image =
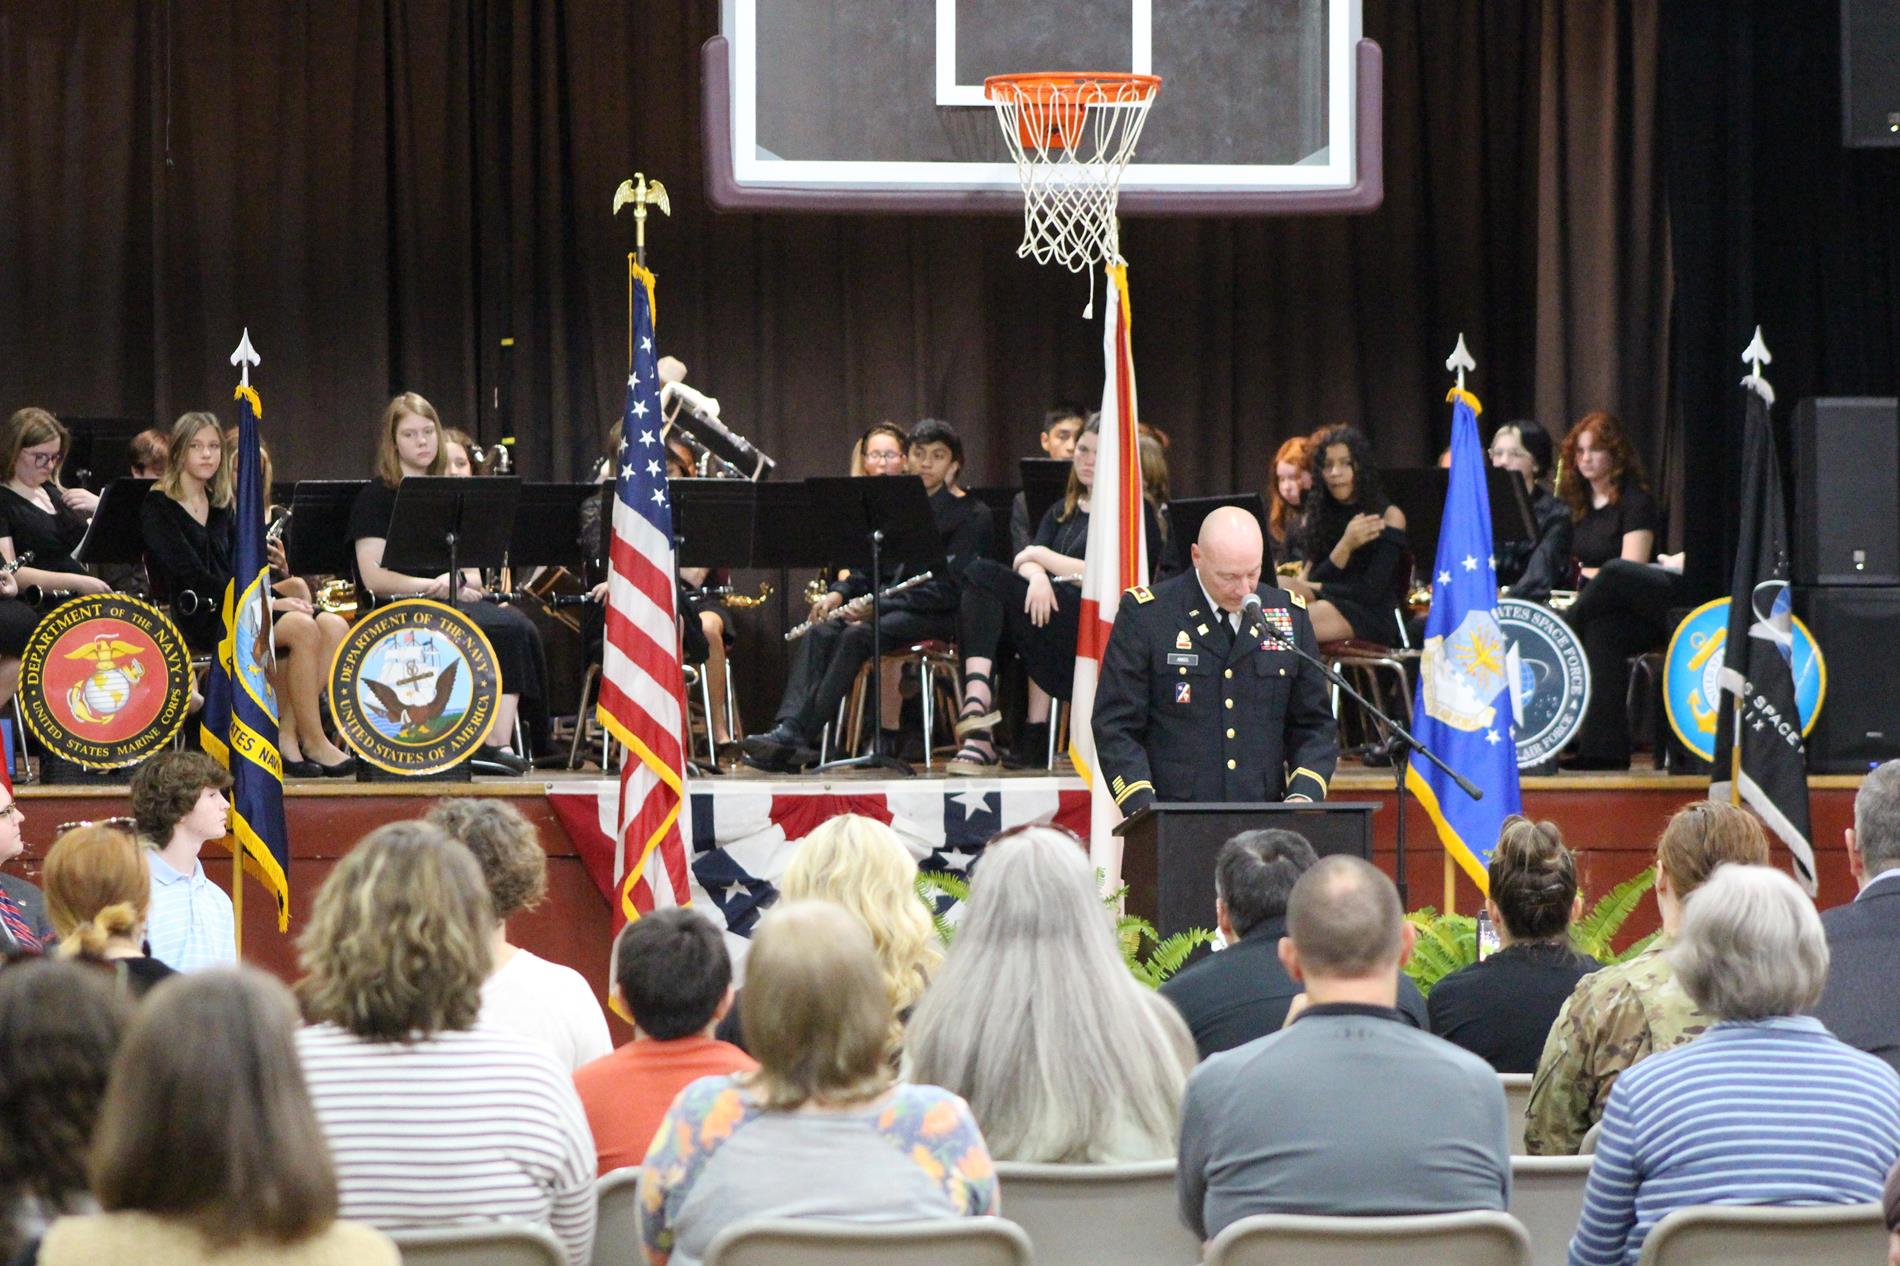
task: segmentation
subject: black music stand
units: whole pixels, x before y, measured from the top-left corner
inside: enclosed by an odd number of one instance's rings
[[[610,497],[612,486],[593,483],[525,483],[519,483],[512,527],[506,546],[505,565],[515,572],[534,567],[558,566],[579,572],[585,559],[580,540],[582,507],[589,498],[607,490]],[[611,504],[605,510],[611,514]]]
[[[948,565],[921,480],[916,475],[872,478],[830,477],[805,480],[813,518],[813,540],[822,547],[827,561],[835,566],[866,567],[870,578],[872,646],[872,698],[882,704],[881,587],[885,579],[882,562],[888,554],[914,575],[929,569],[941,576]],[[915,774],[908,763],[878,751],[874,741],[872,754],[825,763],[820,770],[865,768]]]
[[[1436,556],[1436,545],[1448,495],[1450,471],[1442,467],[1393,469],[1383,472],[1384,485],[1392,501],[1406,514],[1408,539],[1416,559],[1428,567]],[[1537,525],[1523,479],[1517,472],[1487,466],[1485,473],[1494,544],[1537,539]]]
[[[62,414],[61,420],[70,437],[63,467],[79,485],[93,491],[100,491],[113,480],[131,476],[130,442],[152,425],[148,419],[119,417],[76,417]]]
[[[1019,465],[1032,539],[1050,505],[1065,497],[1073,461],[1043,457],[1019,459]]]
[[[1178,574],[1192,567],[1190,548],[1196,542],[1203,523],[1215,510],[1226,507],[1241,508],[1253,515],[1259,523],[1264,539],[1268,531],[1267,514],[1264,498],[1257,492],[1224,496],[1175,499],[1167,506],[1170,534],[1166,553],[1169,575]]]
[[[1125,841],[1122,875],[1128,886],[1127,911],[1152,921],[1161,939],[1197,927],[1210,927],[1214,918],[1215,861],[1224,842],[1243,831],[1271,827],[1290,830],[1308,840],[1317,855],[1344,854],[1372,860],[1371,819],[1380,806],[1377,802],[1321,802],[1311,803],[1155,803],[1131,815],[1113,831]]]
[[[449,574],[448,606],[457,606],[462,568],[499,568],[506,557],[520,491],[519,481],[511,477],[442,477],[406,477],[398,489],[387,537],[383,566],[389,570],[414,575]]]
[[[71,555],[79,563],[94,566],[133,566],[143,562],[144,543],[141,510],[145,497],[156,481],[148,478],[125,477],[114,480],[102,492],[92,520],[82,540]]]
[[[286,559],[292,575],[326,575],[350,577],[355,575],[354,551],[348,539],[349,517],[357,497],[368,484],[363,480],[305,480],[295,483],[290,503],[290,521],[285,530]]]

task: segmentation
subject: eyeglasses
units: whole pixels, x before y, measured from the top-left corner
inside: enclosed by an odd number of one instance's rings
[[[16,803],[10,803],[3,808],[0,808],[0,820],[15,819],[23,819],[23,812]]]
[[[20,455],[37,468],[46,469],[54,467],[63,455],[58,452],[51,453],[27,451]]]
[[[864,463],[868,465],[886,465],[900,463],[904,460],[903,454],[896,452],[866,452],[863,458]]]

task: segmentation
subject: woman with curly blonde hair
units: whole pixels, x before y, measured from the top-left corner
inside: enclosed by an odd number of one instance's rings
[[[60,941],[59,955],[111,963],[131,993],[141,996],[174,972],[168,965],[144,953],[145,926],[151,899],[150,869],[143,848],[130,832],[104,824],[79,827],[61,834],[45,858],[42,877],[48,916]]]
[[[571,1266],[583,1266],[590,1259],[596,1219],[594,1146],[570,1075],[542,1042],[478,1025],[482,985],[492,966],[493,907],[474,856],[431,823],[397,821],[370,832],[345,856],[319,891],[299,947],[306,976],[298,989],[310,1027],[299,1032],[298,1045],[313,1104],[333,1152],[342,1194],[341,1215],[388,1231],[516,1218],[546,1227],[562,1242]]]
[[[929,913],[915,892],[917,864],[888,824],[849,813],[826,821],[807,835],[794,852],[778,884],[781,901],[815,898],[831,901],[848,910],[870,933],[890,1004],[888,1047],[893,1059],[901,1048],[905,1022],[943,956]],[[737,1000],[717,1036],[746,1048]]]

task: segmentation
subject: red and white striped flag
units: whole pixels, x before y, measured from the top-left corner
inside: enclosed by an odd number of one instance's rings
[[[1125,265],[1111,264],[1107,270],[1109,278],[1104,333],[1105,378],[1088,533],[1070,721],[1070,756],[1090,789],[1090,847],[1092,863],[1105,874],[1110,889],[1120,883],[1121,841],[1111,833],[1122,817],[1103,779],[1098,776],[1091,724],[1093,705],[1104,653],[1123,591],[1146,582],[1148,570],[1138,438],[1138,417],[1130,335],[1130,317]]]
[[[635,919],[658,908],[688,903],[688,863],[678,821],[684,799],[685,705],[677,611],[672,516],[663,443],[653,316],[655,278],[650,271],[630,263],[631,362],[614,485],[601,685],[597,711],[599,722],[629,750],[622,769],[615,875],[619,890],[616,921]]]

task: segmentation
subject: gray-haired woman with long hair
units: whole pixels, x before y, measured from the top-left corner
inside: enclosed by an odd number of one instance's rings
[[[968,913],[949,955],[912,1017],[906,1042],[912,1080],[949,1089],[967,1100],[997,1160],[1071,1163],[1110,1163],[1169,1157],[1175,1153],[1181,1097],[1197,1054],[1189,1031],[1171,1005],[1133,979],[1122,959],[1085,852],[1072,834],[1043,825],[1006,833],[990,843],[974,877]]]

